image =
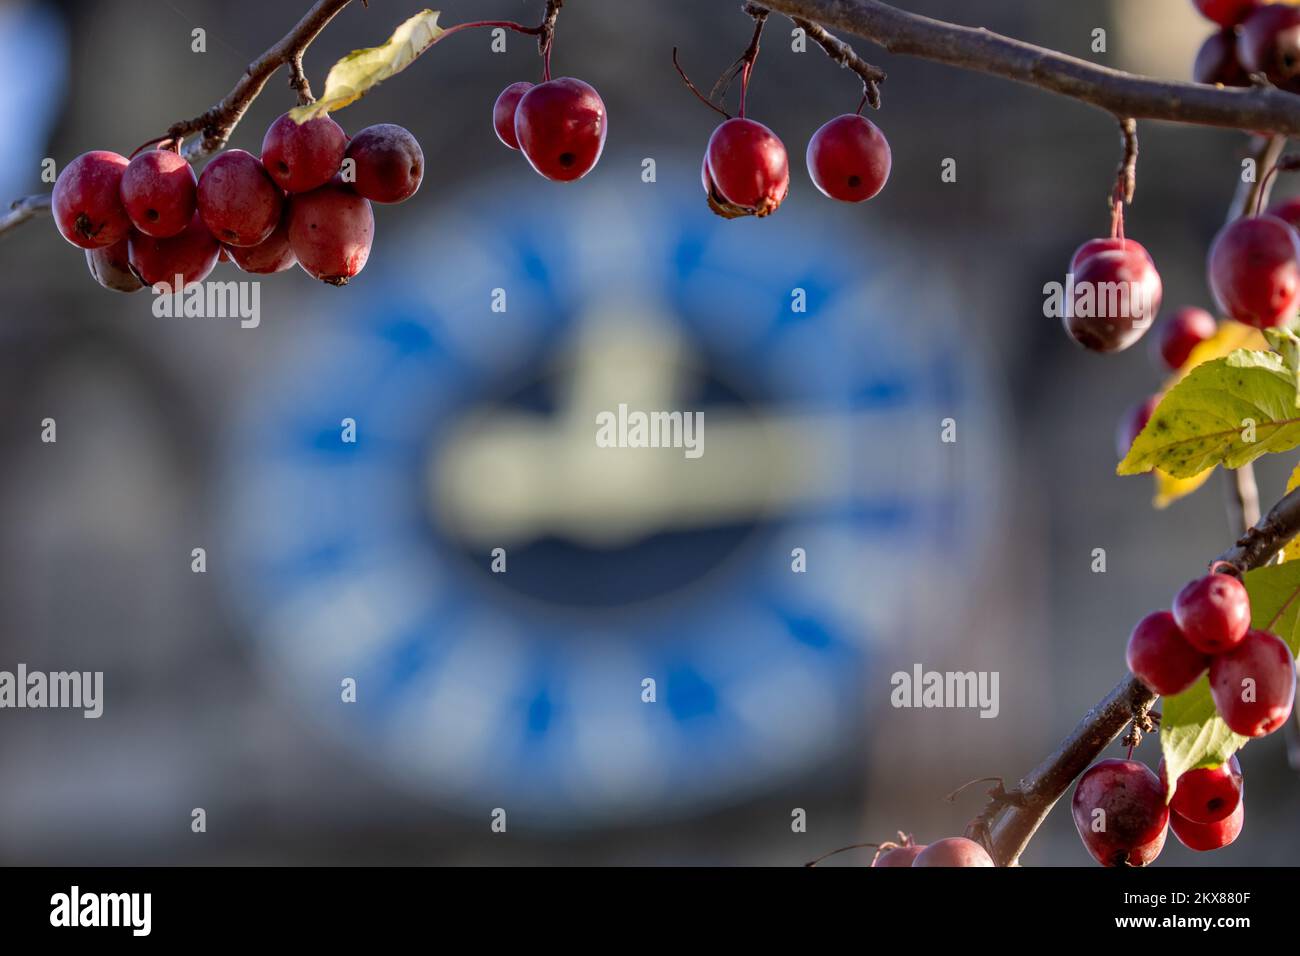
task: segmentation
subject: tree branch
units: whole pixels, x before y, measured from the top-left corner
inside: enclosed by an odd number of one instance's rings
[[[776,12],[860,36],[893,53],[916,56],[968,70],[986,73],[1076,99],[1121,117],[1157,120],[1295,135],[1300,134],[1300,97],[1271,88],[1238,89],[1152,79],[1119,71],[981,29],[960,26],[899,10],[878,0],[763,0],[764,4]]]
[[[38,194],[19,199],[12,202],[10,208],[0,219],[0,236],[33,218],[50,213],[51,203],[51,194]]]

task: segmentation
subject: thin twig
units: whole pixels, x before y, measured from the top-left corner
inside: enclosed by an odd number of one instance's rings
[[[1132,117],[1118,119],[1123,149],[1122,158],[1117,173],[1116,197],[1126,204],[1132,204],[1136,186],[1136,171],[1139,149],[1136,121]]]
[[[878,109],[880,104],[879,84],[886,79],[885,71],[863,60],[850,45],[829,33],[826,29],[816,22],[800,17],[789,18],[823,49],[829,58],[841,66],[852,70],[860,77],[863,87],[863,95],[873,109]]]
[[[51,194],[38,194],[25,197],[12,202],[9,210],[0,216],[0,236],[22,224],[32,219],[49,213],[51,208]]]

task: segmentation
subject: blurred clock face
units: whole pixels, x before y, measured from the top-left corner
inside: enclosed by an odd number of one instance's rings
[[[952,302],[905,255],[792,209],[763,222],[722,222],[703,206],[668,206],[652,188],[613,195],[593,186],[555,196],[535,189],[437,211],[428,232],[393,244],[343,294],[323,295],[286,339],[274,380],[258,383],[227,447],[225,507],[235,594],[274,676],[323,727],[349,741],[374,768],[474,814],[502,805],[521,823],[574,826],[677,813],[754,794],[851,747],[863,737],[863,692],[879,644],[907,634],[918,576],[938,560],[951,570],[978,552],[991,499],[993,448],[940,442],[941,421],[952,418],[971,435],[994,417],[977,355],[963,352]],[[597,415],[628,410],[703,412],[702,450],[598,446]],[[341,701],[343,679],[356,679],[356,703]]]

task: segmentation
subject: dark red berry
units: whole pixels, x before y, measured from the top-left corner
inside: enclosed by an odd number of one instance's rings
[[[993,867],[994,863],[985,848],[978,843],[963,837],[940,839],[925,847],[915,858],[911,864],[915,867]]]
[[[1267,210],[1267,214],[1285,221],[1294,229],[1300,229],[1300,197],[1293,197],[1274,204]]]
[[[1268,328],[1284,324],[1294,316],[1300,303],[1300,241],[1295,230],[1283,220],[1269,215],[1234,220],[1219,230],[1208,255],[1208,276],[1210,287],[1221,309],[1234,319],[1257,328]]]
[[[125,293],[137,292],[145,286],[130,269],[128,247],[130,241],[125,239],[111,246],[85,250],[87,265],[93,277],[104,288]]]
[[[493,106],[493,126],[499,140],[508,147],[515,150],[520,148],[518,139],[515,133],[515,115],[519,102],[527,92],[533,88],[533,84],[526,81],[519,81],[509,85],[500,93]]]
[[[1240,580],[1228,574],[1212,573],[1187,583],[1176,596],[1173,605],[1173,615],[1186,640],[1196,649],[1206,654],[1219,654],[1231,649],[1243,639],[1250,627],[1251,611],[1248,592]]]
[[[198,211],[209,231],[227,246],[254,246],[266,239],[280,220],[283,204],[283,195],[280,189],[270,178],[256,157],[243,150],[233,149],[221,153],[206,166],[198,182]]]
[[[1243,796],[1243,775],[1235,753],[1227,763],[1214,767],[1193,769],[1183,773],[1179,778],[1170,803],[1171,811],[1194,823],[1213,823],[1229,816],[1235,811]]]
[[[1177,813],[1170,814],[1170,826],[1179,840],[1190,849],[1198,851],[1207,851],[1219,849],[1232,843],[1239,836],[1244,824],[1244,802],[1239,801],[1232,812],[1222,819],[1208,823],[1197,823]]]
[[[1185,365],[1194,347],[1216,335],[1217,323],[1214,317],[1205,310],[1194,307],[1182,307],[1160,325],[1157,342],[1158,351],[1165,366],[1172,371],[1178,371]]]
[[[1115,436],[1117,456],[1121,459],[1126,457],[1133,443],[1148,423],[1159,403],[1159,395],[1154,395],[1131,406],[1121,418],[1117,426]]]
[[[1108,867],[1138,867],[1147,865],[1157,857],[1164,844],[1169,814],[1164,798],[1164,790],[1158,777],[1142,763],[1112,758],[1100,761],[1087,770],[1079,779],[1072,801],[1072,812],[1076,827],[1085,846],[1097,862]]]
[[[288,216],[289,243],[301,267],[310,275],[332,285],[344,285],[364,268],[369,255],[374,233],[374,221],[370,203],[336,180],[311,192],[296,195],[291,198]]]
[[[287,270],[297,264],[297,259],[290,245],[288,227],[290,211],[286,208],[279,223],[270,235],[258,245],[247,247],[223,247],[223,250],[241,271],[256,274],[272,274]]]
[[[1085,258],[1074,273],[1074,294],[1067,304],[1063,324],[1073,339],[1088,350],[1106,353],[1122,351],[1138,341],[1153,321],[1160,307],[1163,289],[1160,277],[1145,250],[1129,248],[1098,252]]]
[[[1224,27],[1232,27],[1239,23],[1255,8],[1261,4],[1264,0],[1192,0],[1199,12],[1208,19]]]
[[[147,285],[169,292],[176,292],[176,276],[181,276],[181,288],[205,279],[215,267],[221,247],[206,227],[196,211],[187,228],[176,236],[164,238],[149,237],[134,230],[130,236],[128,252],[131,269]]]
[[[1214,658],[1210,666],[1210,689],[1218,713],[1231,730],[1246,737],[1262,737],[1278,729],[1290,715],[1296,691],[1295,661],[1288,646],[1277,636],[1267,631],[1251,630],[1235,648]]]
[[[873,868],[892,867],[911,867],[919,854],[926,849],[925,845],[913,845],[895,847],[883,853],[871,864]]]
[[[1114,237],[1105,237],[1088,240],[1077,248],[1072,257],[1069,272],[1077,274],[1084,263],[1093,256],[1101,252],[1121,250],[1138,252],[1154,265],[1154,262],[1149,253],[1140,243],[1133,239]]]
[[[515,136],[521,150],[532,166],[542,176],[555,181],[573,181],[585,176],[596,164],[603,150],[608,126],[605,106],[596,90],[581,80],[565,77],[544,82],[525,92],[515,110]]]
[[[1140,621],[1131,634],[1127,647],[1126,659],[1130,671],[1155,693],[1166,696],[1180,693],[1190,687],[1209,667],[1209,658],[1191,646],[1180,631],[1171,612],[1159,611],[1148,615]]]
[[[58,230],[67,241],[81,248],[90,249],[111,246],[127,238],[131,228],[131,221],[120,197],[120,184],[128,163],[126,158],[112,151],[96,150],[79,155],[59,173],[52,191],[52,213]]]
[[[703,177],[711,208],[725,219],[748,215],[763,217],[774,212],[786,198],[789,186],[788,155],[781,140],[763,124],[748,119],[732,118],[719,125],[712,134],[707,145]]]
[[[1237,59],[1248,74],[1262,73],[1274,85],[1292,92],[1300,88],[1296,81],[1300,76],[1300,8],[1283,4],[1273,3],[1260,6],[1250,11],[1241,24],[1237,40]]]
[[[163,238],[178,234],[190,223],[196,207],[197,180],[190,165],[177,151],[153,149],[141,153],[131,160],[123,175],[120,188],[122,201],[134,226],[147,235]]]
[[[403,202],[417,191],[422,180],[424,169],[424,159],[422,151],[414,136],[403,127],[392,124],[377,124],[361,130],[349,143],[345,156],[355,162],[355,180],[351,185],[358,194],[374,202],[385,203]]]
[[[845,114],[831,120],[818,129],[809,141],[806,153],[806,162],[812,182],[825,196],[845,202],[860,202],[870,199],[879,193],[888,179],[892,164],[891,150],[883,133],[869,120],[859,114]]]
[[[338,173],[347,147],[347,136],[341,126],[329,115],[321,115],[298,125],[286,112],[275,120],[265,134],[262,146],[261,162],[275,183],[283,190],[290,193],[306,192],[325,184]]]
[[[1237,40],[1235,31],[1229,28],[1207,37],[1195,56],[1192,71],[1193,82],[1198,83],[1236,87],[1250,86],[1250,80],[1237,58]]]

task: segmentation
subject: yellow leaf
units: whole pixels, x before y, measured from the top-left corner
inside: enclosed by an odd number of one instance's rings
[[[1279,562],[1283,563],[1294,560],[1300,556],[1300,540],[1292,538],[1283,548],[1279,556]],[[1297,465],[1287,482],[1286,493],[1288,494],[1300,486],[1300,464]]]
[[[1190,478],[1177,478],[1159,469],[1154,469],[1155,491],[1153,506],[1157,509],[1164,509],[1175,501],[1196,491],[1206,482],[1213,473],[1213,468],[1205,470]]]
[[[330,111],[342,108],[354,102],[378,84],[403,70],[442,36],[446,32],[436,24],[440,12],[426,9],[413,16],[400,25],[383,45],[354,51],[335,63],[327,75],[324,91],[317,102],[292,109],[289,115],[299,124]]]

